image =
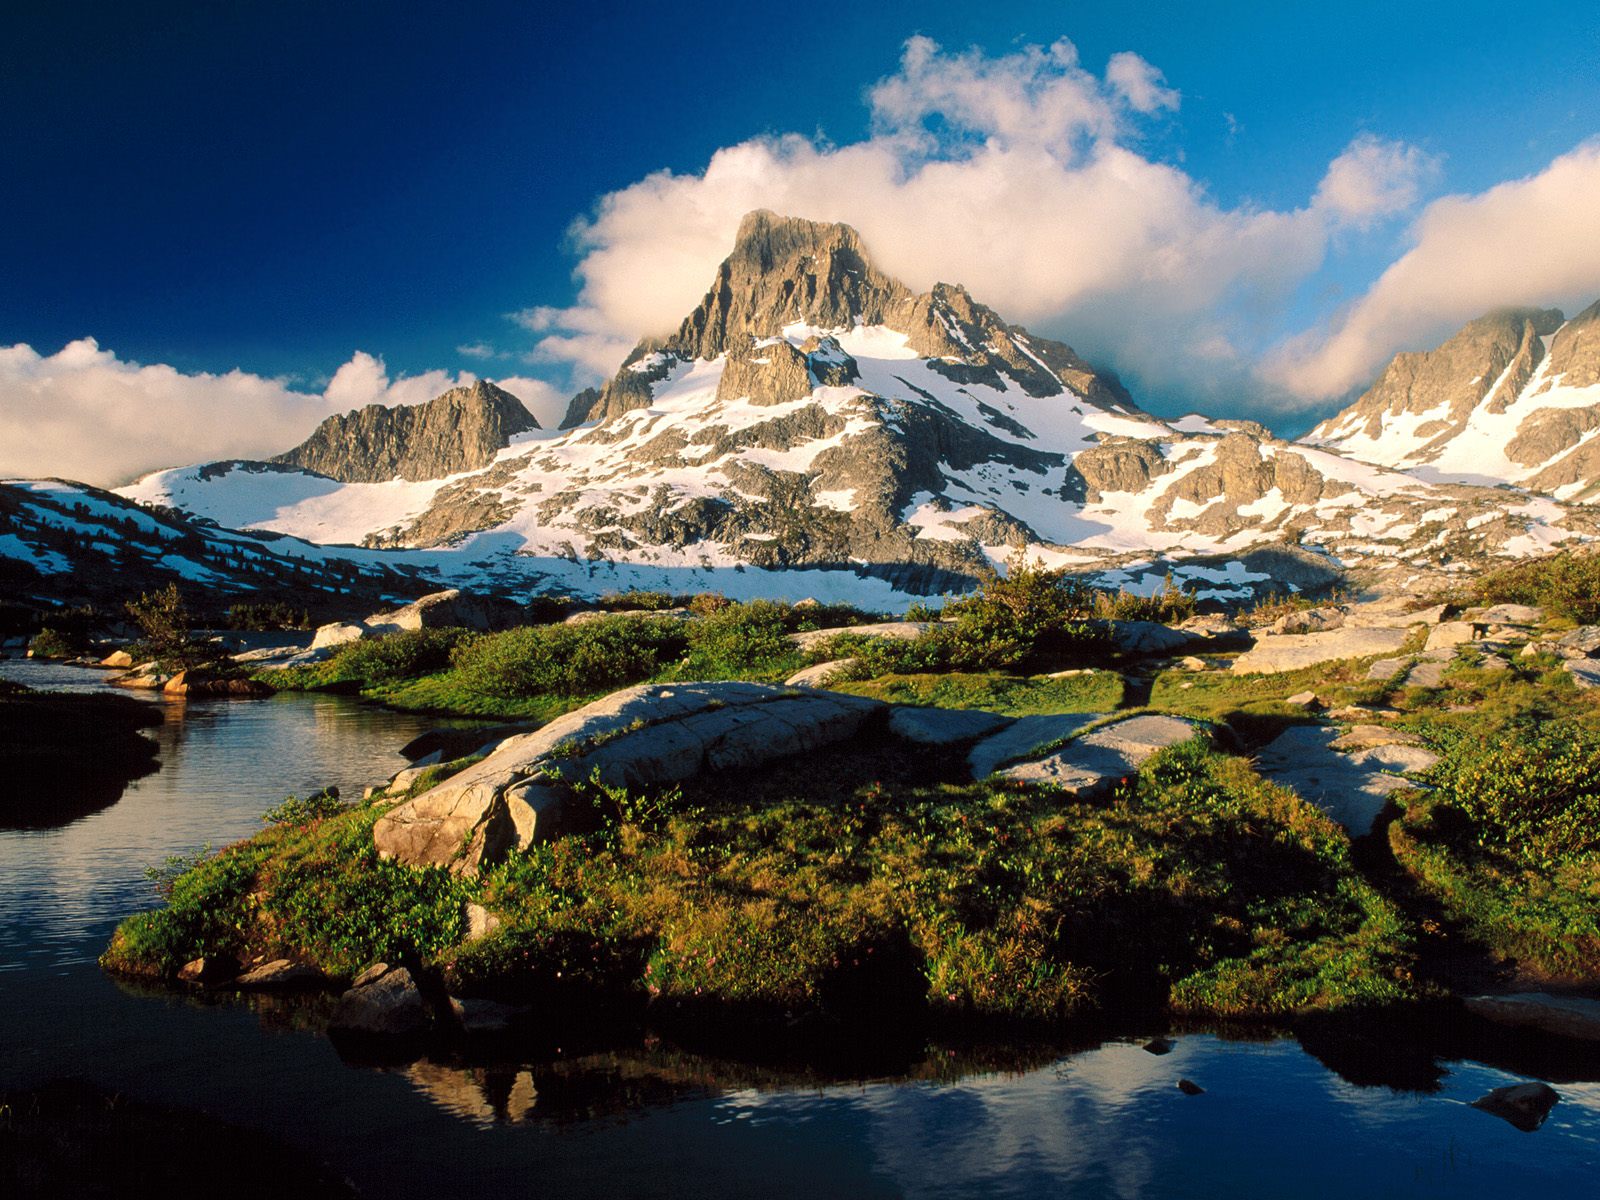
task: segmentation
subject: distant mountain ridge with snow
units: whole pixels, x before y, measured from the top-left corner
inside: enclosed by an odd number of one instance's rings
[[[1371,388],[1345,410],[1319,424],[1304,440],[1369,462],[1412,472],[1423,478],[1485,484],[1509,483],[1564,500],[1588,501],[1600,491],[1600,332],[1599,301],[1568,321],[1559,310],[1506,309],[1476,319],[1433,351],[1397,354]]]
[[[1404,404],[1373,400],[1318,429],[1319,444],[1284,442],[1251,422],[1158,419],[1140,410],[1114,376],[1096,370],[1065,345],[1008,324],[956,284],[917,294],[877,269],[851,227],[751,213],[702,301],[671,336],[642,340],[604,387],[575,396],[562,431],[521,431],[486,464],[436,478],[341,480],[276,464],[229,463],[159,472],[123,491],[128,498],[173,506],[232,527],[268,529],[312,540],[427,553],[459,582],[526,590],[547,586],[605,591],[608,581],[680,580],[762,568],[768,590],[814,589],[818,572],[856,572],[910,593],[959,589],[1016,551],[1140,588],[1155,586],[1167,566],[1222,595],[1246,582],[1238,564],[1254,549],[1295,546],[1300,559],[1365,571],[1394,585],[1595,534],[1596,522],[1585,506],[1419,477],[1362,460],[1361,430],[1376,447],[1404,419],[1419,438],[1447,384],[1412,387]],[[1528,369],[1527,388],[1571,354],[1560,332],[1544,347],[1551,315],[1526,312],[1475,335],[1460,361],[1500,362],[1496,377]],[[1447,381],[1459,372],[1454,357],[1413,373]],[[1577,353],[1559,383],[1565,389],[1587,359]]]

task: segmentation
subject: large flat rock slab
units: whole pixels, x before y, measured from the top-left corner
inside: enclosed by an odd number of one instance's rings
[[[1197,735],[1195,723],[1171,716],[1143,715],[1098,728],[1068,742],[1064,747],[1039,759],[1019,763],[1000,772],[1000,777],[1015,783],[1049,787],[1083,798],[1105,792],[1137,771],[1144,762],[1159,751],[1182,743]]]
[[[373,829],[378,852],[413,866],[441,865],[464,874],[559,832],[565,786],[596,775],[606,785],[639,788],[682,782],[704,772],[751,769],[788,756],[813,751],[855,735],[870,716],[886,707],[880,701],[837,693],[736,682],[629,687],[553,721],[538,730],[504,740],[487,758],[385,814]]]
[[[1571,675],[1575,684],[1581,689],[1591,689],[1600,686],[1600,659],[1585,658],[1566,660],[1561,667]]]
[[[1466,998],[1464,1002],[1468,1010],[1485,1019],[1506,1025],[1531,1029],[1581,1040],[1600,1041],[1600,1000],[1571,996],[1561,996],[1537,992],[1503,995],[1483,995]]]
[[[1260,638],[1252,649],[1236,659],[1231,668],[1233,674],[1279,673],[1330,662],[1381,655],[1394,655],[1407,640],[1409,633],[1406,628],[1362,627],[1345,627],[1334,630],[1303,634],[1266,635]]]
[[[969,754],[968,763],[973,778],[979,780],[986,778],[1008,763],[1037,756],[1041,751],[1077,733],[1089,725],[1104,718],[1106,713],[1034,715],[1020,718],[999,732],[979,742]]]
[[[984,711],[929,707],[897,706],[890,712],[889,729],[891,734],[915,743],[933,746],[952,745],[984,737],[1013,724],[1014,718]]]
[[[1404,743],[1370,745],[1346,752],[1340,748],[1350,734],[1336,726],[1306,725],[1291,727],[1258,753],[1255,765],[1264,778],[1289,787],[1325,813],[1354,837],[1369,833],[1392,792],[1417,785],[1402,774],[1425,770],[1437,763],[1437,756],[1423,747]]]
[[[914,640],[936,626],[935,622],[901,621],[814,630],[787,635],[788,640],[802,650],[809,650],[836,636],[845,634],[903,640]]]

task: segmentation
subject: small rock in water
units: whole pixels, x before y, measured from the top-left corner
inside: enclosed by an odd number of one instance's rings
[[[424,1031],[430,1023],[428,1008],[409,970],[400,967],[388,971],[371,982],[359,984],[342,995],[330,1021],[330,1029],[337,1032],[367,1035],[403,1036]]]
[[[1473,1103],[1471,1106],[1501,1118],[1524,1132],[1533,1132],[1541,1126],[1561,1097],[1554,1089],[1541,1081],[1507,1086],[1494,1089]]]
[[[494,1035],[503,1034],[511,1030],[517,1011],[507,1005],[485,999],[459,999],[451,996],[450,1001],[452,1010],[463,1031],[470,1035]]]
[[[1197,1084],[1186,1078],[1180,1078],[1177,1085],[1178,1089],[1186,1095],[1194,1096],[1203,1094],[1205,1090]]]
[[[1159,1056],[1166,1055],[1174,1049],[1175,1043],[1164,1037],[1151,1038],[1142,1048],[1148,1053]]]
[[[211,984],[232,979],[238,974],[239,964],[229,955],[211,955],[198,958],[185,963],[178,973],[178,978],[186,982]]]
[[[307,988],[320,986],[327,981],[322,972],[313,967],[286,959],[275,959],[261,964],[242,974],[234,981],[236,986],[242,989],[258,989],[262,990]]]

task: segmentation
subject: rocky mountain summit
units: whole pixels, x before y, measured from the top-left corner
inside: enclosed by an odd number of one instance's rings
[[[507,440],[508,422],[472,442],[479,463],[444,481],[424,477],[464,461],[434,449],[440,437],[368,433],[356,416],[325,426],[299,464],[352,482],[272,477],[253,470],[162,472],[128,492],[237,525],[429,556],[443,576],[462,586],[703,589],[729,586],[703,573],[782,568],[753,594],[818,594],[818,577],[871,576],[902,594],[958,591],[1017,551],[1133,588],[1156,586],[1168,573],[1211,594],[1236,597],[1271,577],[1244,564],[1269,546],[1291,570],[1352,571],[1397,588],[1592,531],[1587,512],[1455,481],[1430,482],[1313,444],[1284,442],[1250,421],[1155,418],[1139,409],[1114,376],[1097,370],[1067,346],[1008,323],[953,283],[917,294],[875,266],[855,229],[753,212],[700,303],[670,335],[643,340],[606,384],[574,396],[561,431]],[[1532,390],[1560,364],[1560,397],[1582,380],[1593,313],[1559,327],[1559,314],[1526,312],[1489,318],[1445,358],[1394,366],[1359,419],[1384,428],[1389,409],[1433,405],[1458,422],[1496,402],[1494,387],[1449,391],[1463,369]],[[449,419],[443,397],[412,417],[424,432]],[[1318,439],[1338,445],[1344,426],[1329,426]],[[833,597],[866,594],[822,586]]]
[[[414,481],[432,480],[488,466],[514,435],[541,428],[517,397],[488,381],[482,380],[450,390],[416,407],[373,405],[327,418],[304,443],[270,461],[351,483],[375,483],[395,479]]]
[[[1306,440],[1376,464],[1413,471],[1425,478],[1484,484],[1509,483],[1564,499],[1591,499],[1600,487],[1600,445],[1593,438],[1600,429],[1600,305],[1599,301],[1568,321],[1559,310],[1505,309],[1474,320],[1435,350],[1397,354],[1375,384],[1348,408],[1317,426]]]

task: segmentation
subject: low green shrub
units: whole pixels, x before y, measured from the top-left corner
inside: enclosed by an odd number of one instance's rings
[[[1485,604],[1516,603],[1541,606],[1551,615],[1583,624],[1600,623],[1600,554],[1562,551],[1547,557],[1526,560],[1503,567],[1482,577],[1474,586],[1476,599]]]
[[[396,632],[374,638],[356,640],[341,646],[330,661],[327,673],[331,679],[342,681],[358,681],[364,685],[388,683],[414,678],[448,668],[456,650],[470,644],[478,635],[462,628],[423,628]]]
[[[494,697],[525,698],[543,695],[582,695],[611,690],[648,679],[665,663],[681,656],[688,643],[683,621],[625,617],[603,617],[580,624],[525,627],[483,636],[463,643],[451,659],[459,685],[467,691]]]
[[[786,638],[794,624],[793,609],[768,599],[730,605],[689,624],[687,631],[689,655],[681,670],[685,677],[723,677],[737,675],[769,666],[779,660],[797,659],[797,653]]]
[[[282,802],[266,811],[262,816],[263,822],[270,825],[302,825],[343,812],[347,806],[340,800],[338,790],[330,787],[300,799],[291,794]]]
[[[1436,805],[1452,810],[1462,823],[1458,841],[1526,867],[1549,869],[1570,861],[1600,862],[1600,732],[1572,721],[1528,716],[1485,727],[1440,726],[1432,729],[1430,739],[1441,754],[1439,763],[1427,773],[1436,791]]]

